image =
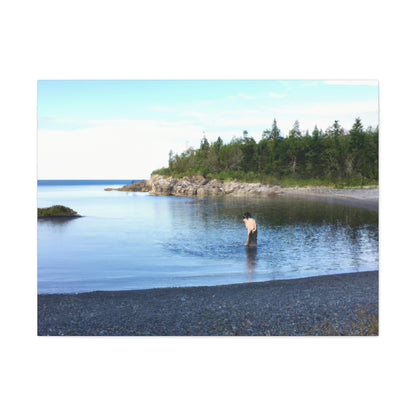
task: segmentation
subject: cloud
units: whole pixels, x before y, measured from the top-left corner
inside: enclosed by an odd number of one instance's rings
[[[179,153],[183,151],[189,146],[198,147],[203,133],[201,126],[187,122],[181,122],[171,123],[162,121],[144,120],[118,120],[105,122],[97,126],[70,131],[54,130],[38,130],[38,179],[97,179],[148,178],[153,170],[167,165],[169,150]]]
[[[81,129],[90,127],[102,123],[102,121],[86,120],[63,118],[40,116],[38,119],[38,129],[49,129],[53,130],[55,129],[59,130],[63,129],[68,130]]]
[[[287,134],[292,127],[295,120],[299,120],[301,129],[312,131],[315,125],[324,130],[333,124],[334,120],[339,120],[340,124],[347,129],[351,128],[356,118],[360,117],[364,125],[376,127],[378,124],[378,100],[365,100],[361,101],[355,100],[354,101],[324,102],[296,104],[287,104],[279,106],[269,106],[263,108],[263,113],[271,116],[276,117],[278,126],[281,130],[283,135]]]
[[[182,114],[183,118],[193,118],[207,132],[208,140],[213,140],[220,136],[226,141],[234,136],[240,137],[244,129],[257,140],[261,139],[263,131],[271,127],[275,117],[283,135],[287,134],[292,127],[295,120],[299,120],[302,129],[312,131],[315,125],[324,130],[333,124],[334,120],[339,120],[343,128],[350,128],[356,117],[360,117],[366,126],[370,125],[374,127],[378,125],[378,100],[355,100],[353,101],[343,101],[335,102],[331,101],[302,103],[293,104],[288,103],[280,105],[265,105],[255,108],[250,108],[227,110],[215,109],[190,111]]]
[[[378,100],[365,100],[361,101],[351,101],[327,102],[290,106],[284,106],[276,110],[283,114],[290,114],[299,116],[316,117],[316,118],[329,116],[334,117],[340,117],[348,115],[354,115],[358,116],[363,113],[378,113]]]

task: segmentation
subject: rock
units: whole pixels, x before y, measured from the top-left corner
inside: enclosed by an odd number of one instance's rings
[[[227,195],[240,196],[262,195],[266,196],[275,195],[280,192],[280,186],[276,185],[272,186],[255,183],[243,183],[235,181],[230,181],[226,182],[216,179],[210,180],[201,176],[189,176],[178,179],[171,177],[164,177],[160,175],[155,175],[148,181],[151,185],[151,189],[150,194],[155,195],[166,195],[185,196],[192,197],[223,196]]]
[[[281,193],[279,185],[266,185],[258,183],[245,183],[234,181],[223,181],[216,179],[207,179],[200,175],[188,176],[181,178],[167,177],[160,175],[154,175],[148,180],[135,183],[118,188],[106,188],[105,190],[114,190],[132,192],[148,192],[152,195],[169,195],[191,197],[225,196],[228,195],[244,197],[249,196],[272,196]]]
[[[106,188],[103,190],[108,191],[114,191],[135,192],[149,192],[151,189],[151,185],[148,179],[147,181],[143,181],[135,182],[129,185],[124,185],[123,187],[119,188]]]
[[[53,206],[46,208],[39,208],[37,209],[38,213],[38,218],[48,218],[52,219],[57,218],[77,218],[82,216],[77,213],[77,212],[68,207],[61,205],[53,205]]]

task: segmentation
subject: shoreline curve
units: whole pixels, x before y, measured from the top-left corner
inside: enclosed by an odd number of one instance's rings
[[[269,198],[287,196],[305,197],[312,198],[331,203],[340,203],[374,211],[378,211],[379,199],[379,190],[378,186],[372,186],[360,188],[351,188],[337,189],[332,187],[320,186],[290,187],[286,188],[279,185],[269,185],[258,183],[249,183],[234,181],[223,181],[215,179],[207,179],[201,176],[189,176],[181,178],[166,177],[161,175],[153,175],[150,179],[138,182],[118,188],[105,188],[105,191],[146,192],[153,196],[164,195],[181,196],[194,198],[217,197],[225,197],[246,198],[255,197],[260,198],[265,197]]]

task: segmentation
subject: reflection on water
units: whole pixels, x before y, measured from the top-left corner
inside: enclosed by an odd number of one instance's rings
[[[82,218],[80,217],[42,217],[38,218],[38,221],[51,226],[60,226],[68,224],[68,223],[77,219]]]
[[[82,217],[61,217],[63,218],[55,217],[46,217],[42,218],[38,218],[38,225],[41,225],[46,228],[52,231],[53,232],[61,232],[66,228],[69,226],[72,221],[78,220]]]
[[[247,271],[249,275],[249,277],[248,281],[252,281],[252,276],[251,276],[254,272],[255,264],[256,262],[257,246],[245,246],[247,258]]]
[[[38,289],[41,293],[102,290],[113,290],[176,286],[209,285],[301,277],[342,272],[378,269],[378,213],[343,205],[293,197],[259,198],[192,199],[179,197],[151,196],[143,193],[105,192],[102,187],[42,187],[38,194],[38,206],[57,204],[69,206],[85,217],[66,220],[38,220]],[[245,247],[247,230],[240,218],[245,211],[251,212],[259,226],[258,247]]]

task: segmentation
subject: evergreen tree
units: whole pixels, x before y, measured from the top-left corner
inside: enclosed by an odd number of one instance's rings
[[[286,177],[305,179],[319,179],[341,181],[348,183],[360,184],[378,180],[378,129],[365,128],[358,117],[350,131],[346,133],[337,120],[323,133],[316,125],[310,136],[308,130],[303,137],[299,125],[299,120],[295,122],[287,137],[282,140],[275,118],[271,129],[263,131],[263,138],[257,143],[244,129],[242,137],[233,139],[225,145],[221,137],[210,145],[204,134],[198,150],[190,148],[179,155],[169,152],[169,168],[159,169],[156,173],[180,176],[196,174],[224,179],[280,181]]]
[[[293,174],[296,173],[296,169],[298,164],[298,160],[300,153],[301,148],[302,148],[300,139],[302,137],[298,120],[296,120],[292,128],[289,132],[289,134],[286,140],[287,150],[287,154],[290,160],[290,169]]]
[[[270,134],[270,139],[273,140],[279,140],[280,138],[280,130],[277,126],[276,118],[274,118],[271,131]]]
[[[362,167],[363,157],[364,159],[365,148],[364,137],[365,135],[363,126],[360,118],[356,118],[355,122],[352,128],[349,133],[350,137],[349,147],[349,151],[351,152],[353,164],[353,169],[358,170]]]
[[[321,136],[320,132],[316,125],[315,126],[315,127],[312,133],[312,136],[314,140],[318,140]]]
[[[337,139],[343,135],[344,135],[344,130],[340,125],[338,120],[335,120],[333,125],[329,128],[327,129],[326,134],[329,136],[335,138],[333,139]]]
[[[256,171],[257,162],[256,157],[256,149],[257,145],[253,137],[248,137],[248,132],[244,130],[244,136],[242,142],[241,148],[242,154],[242,168],[244,172]]]
[[[169,154],[169,169],[172,170],[174,168],[173,163],[174,159],[173,158],[173,151],[174,150],[170,149]]]
[[[289,138],[300,138],[302,135],[300,129],[299,121],[297,120],[296,120],[292,128],[289,132]]]
[[[207,139],[204,134],[204,136],[202,140],[201,139],[200,150],[203,152],[208,152],[210,147],[209,143]]]
[[[219,136],[217,140],[214,142],[213,147],[212,145],[214,151],[215,151],[218,155],[223,145],[223,141],[220,136]]]

